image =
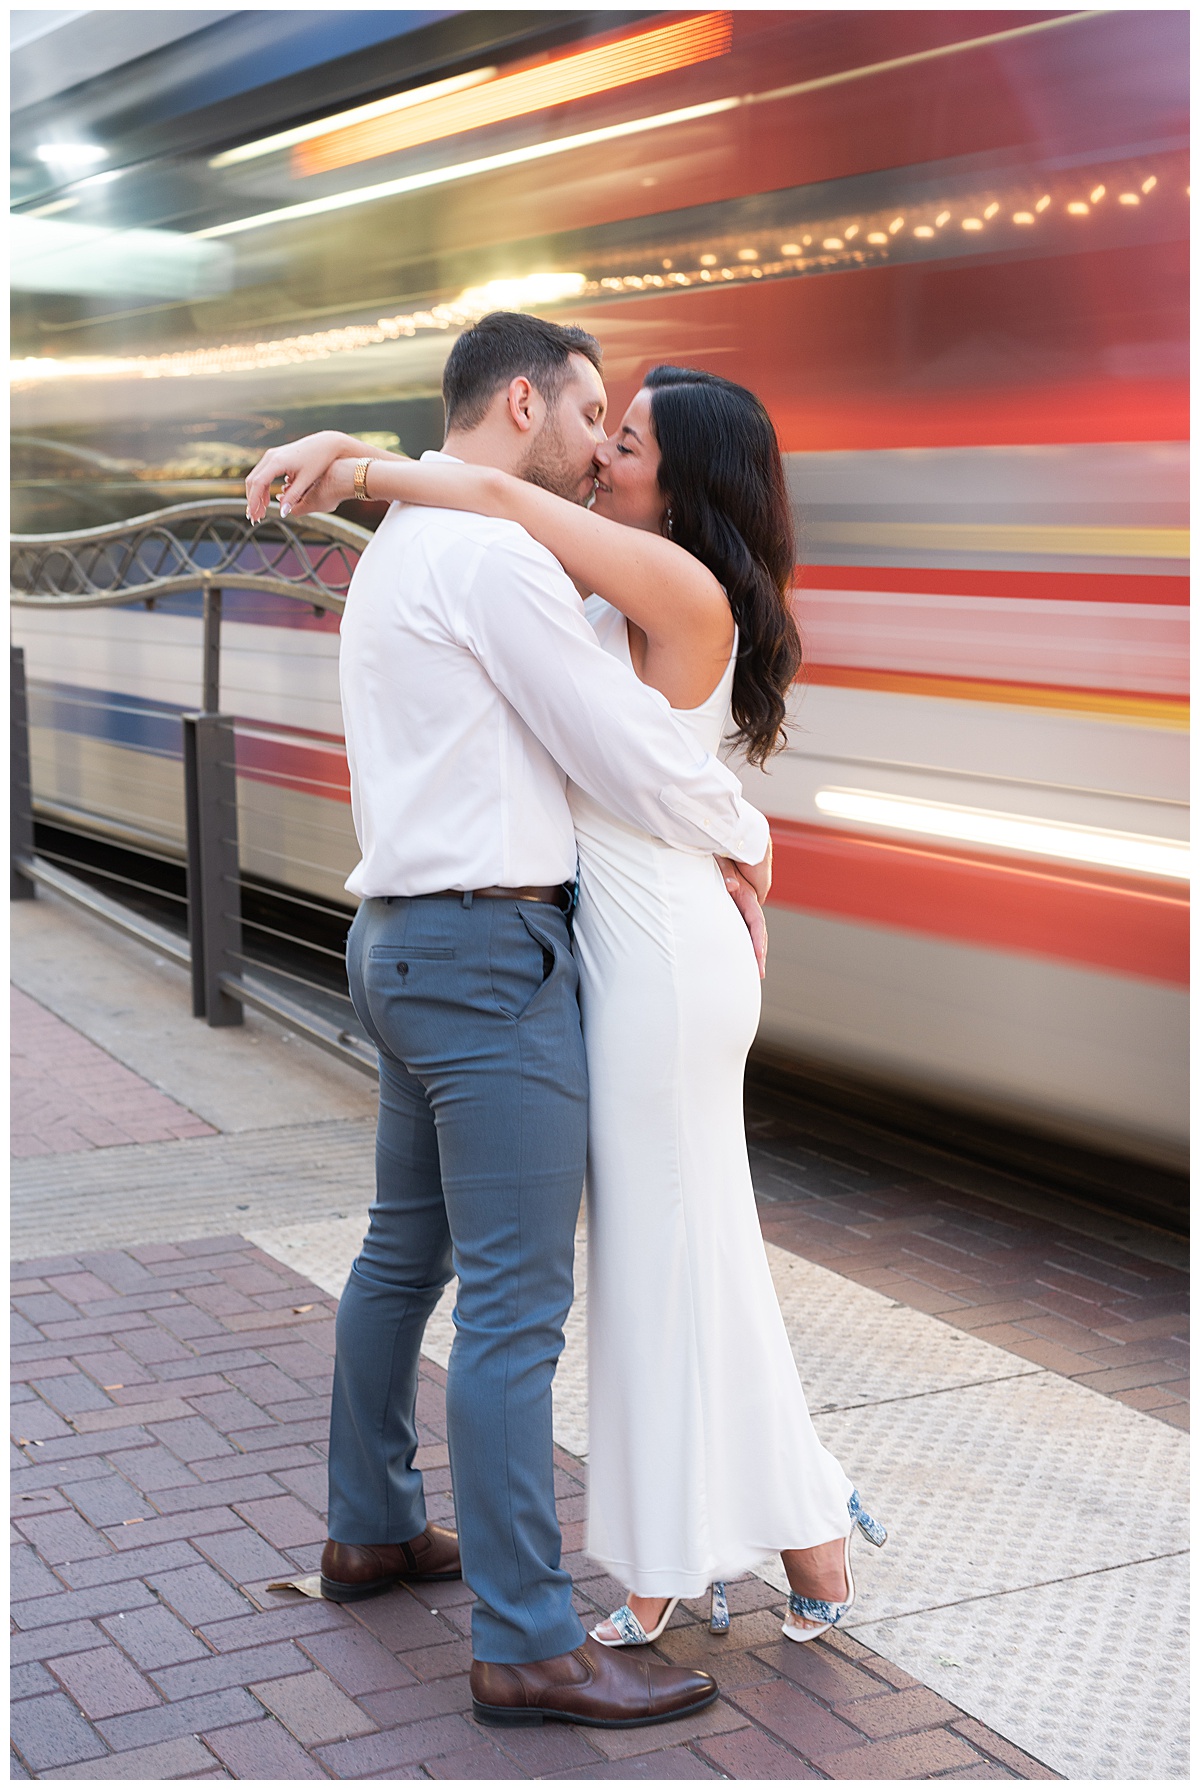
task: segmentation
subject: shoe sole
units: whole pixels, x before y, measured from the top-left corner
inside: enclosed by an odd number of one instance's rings
[[[505,1727],[538,1726],[549,1720],[606,1729],[622,1729],[656,1725],[695,1714],[715,1701],[719,1694],[719,1688],[715,1687],[707,1696],[680,1709],[633,1718],[602,1718],[548,1708],[511,1708],[484,1705],[473,1699],[473,1713],[481,1724]]]
[[[364,1600],[380,1595],[398,1585],[458,1581],[461,1577],[461,1572],[450,1572],[433,1575],[399,1575],[360,1584],[343,1583],[330,1580],[322,1575],[320,1581],[321,1597],[326,1600],[341,1603],[350,1603]]]

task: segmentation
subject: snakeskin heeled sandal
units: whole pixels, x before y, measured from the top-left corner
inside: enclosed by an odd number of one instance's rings
[[[663,1632],[681,1598],[675,1597],[669,1599],[666,1608],[656,1626],[651,1631],[647,1631],[627,1603],[613,1612],[607,1619],[617,1631],[616,1637],[610,1638],[601,1634],[599,1625],[590,1632],[592,1638],[606,1646],[613,1647],[642,1646],[655,1641]]]
[[[848,1504],[851,1526],[844,1543],[844,1560],[847,1588],[847,1599],[840,1603],[804,1597],[794,1591],[788,1594],[788,1612],[782,1627],[782,1634],[790,1640],[801,1643],[814,1639],[842,1620],[852,1607],[855,1600],[855,1590],[851,1566],[851,1542],[859,1530],[874,1547],[881,1548],[887,1540],[887,1529],[862,1508],[857,1491],[853,1490]],[[802,1618],[808,1626],[801,1626],[791,1618]]]

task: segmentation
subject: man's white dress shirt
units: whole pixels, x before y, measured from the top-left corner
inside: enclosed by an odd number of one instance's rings
[[[571,581],[551,554],[516,524],[469,513],[393,504],[355,570],[341,626],[340,678],[354,822],[363,858],[345,885],[358,896],[412,896],[450,889],[557,884],[574,880],[577,853],[565,788],[568,777],[616,815],[673,845],[758,863],[768,849],[768,823],[742,797],[734,774],[689,741],[664,700],[600,647]]]

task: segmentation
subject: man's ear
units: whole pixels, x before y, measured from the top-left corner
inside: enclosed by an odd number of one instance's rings
[[[510,382],[507,392],[507,406],[510,419],[521,432],[529,432],[536,424],[541,403],[540,395],[525,376],[517,376]]]

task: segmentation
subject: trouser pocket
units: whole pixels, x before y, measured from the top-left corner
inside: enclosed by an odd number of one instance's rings
[[[545,914],[533,904],[515,904],[497,915],[492,931],[491,973],[493,994],[499,1011],[512,1020],[523,1021],[539,1008],[552,986],[574,969],[565,916],[547,904]]]

